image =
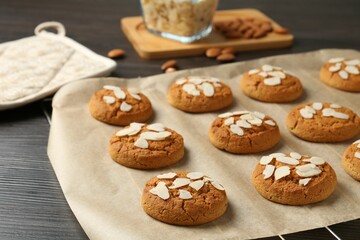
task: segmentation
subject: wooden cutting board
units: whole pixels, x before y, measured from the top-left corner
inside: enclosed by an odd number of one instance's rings
[[[121,19],[121,26],[123,31],[137,52],[142,58],[149,59],[155,59],[177,57],[202,55],[209,47],[232,47],[239,51],[248,51],[265,49],[282,48],[291,46],[294,38],[292,34],[279,34],[272,32],[265,37],[257,39],[246,39],[242,38],[236,39],[226,39],[220,32],[214,31],[207,37],[205,38],[190,44],[184,44],[155,35],[148,32],[144,24],[141,16],[137,16],[133,17],[128,17]],[[278,28],[282,28],[281,26],[263,13],[256,9],[238,9],[236,10],[217,11],[214,18],[214,21],[224,21],[233,19],[237,17],[252,17],[270,20],[274,29]]]

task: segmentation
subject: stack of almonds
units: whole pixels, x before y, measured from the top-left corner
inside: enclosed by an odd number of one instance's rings
[[[232,39],[235,38],[243,38],[247,39],[256,38],[260,38],[265,37],[268,33],[273,32],[281,34],[287,34],[288,30],[284,28],[273,28],[271,21],[265,19],[257,18],[239,18],[237,17],[230,20],[224,21],[220,21],[214,22],[214,29],[222,33],[224,37]]]
[[[249,71],[248,72],[249,75],[253,75],[256,74],[264,78],[264,84],[270,86],[274,86],[279,85],[281,84],[281,80],[286,78],[286,74],[284,70],[282,68],[274,66],[267,65],[263,65],[261,69],[253,69]]]
[[[344,80],[346,80],[349,78],[349,74],[358,75],[360,74],[360,70],[359,72],[360,66],[360,60],[358,59],[349,60],[345,60],[345,58],[332,58],[327,62],[331,64],[328,69],[329,71],[334,73],[338,73],[340,77]]]
[[[108,90],[112,90],[115,96],[116,97],[110,96],[106,96],[108,95],[103,96],[103,100],[108,104],[113,104],[116,102],[116,98],[123,100],[120,106],[120,111],[125,112],[129,112],[132,108],[132,106],[126,102],[126,93],[119,87],[110,85],[106,85],[102,87]],[[136,99],[137,101],[141,101],[141,97],[139,94],[139,90],[135,88],[128,88],[127,90],[132,98]]]
[[[329,108],[324,108],[322,103],[318,102],[314,102],[311,106],[304,106],[306,107],[300,109],[300,115],[304,118],[308,119],[312,119],[317,113],[316,111],[320,111],[321,109],[321,113],[323,117],[332,117],[342,119],[349,119],[349,115],[346,114],[341,112],[336,111],[336,109],[338,109],[343,108],[339,105],[334,103],[329,105]]]
[[[260,165],[265,165],[265,169],[263,171],[264,179],[268,179],[274,175],[274,180],[277,181],[291,174],[291,171],[293,171],[301,178],[299,181],[299,185],[306,186],[310,181],[313,177],[318,175],[323,171],[318,166],[325,164],[325,162],[322,158],[318,157],[301,156],[300,154],[295,152],[291,152],[288,156],[282,153],[274,153],[267,156],[263,156],[260,161]],[[276,163],[279,162],[280,164]]]
[[[220,118],[224,118],[224,125],[229,126],[231,132],[236,135],[243,136],[245,133],[243,129],[251,129],[252,125],[257,126],[261,126],[263,123],[272,126],[275,126],[276,124],[274,121],[270,120],[266,120],[263,122],[264,118],[265,118],[265,114],[258,112],[240,111],[236,111],[238,112],[232,112],[224,113],[217,116]],[[235,116],[240,116],[240,119],[235,122]]]
[[[207,177],[201,172],[191,172],[187,174],[185,178],[176,177],[178,174],[171,172],[163,174],[157,176],[158,179],[170,180],[175,179],[171,182],[172,186],[167,186],[165,182],[161,181],[157,183],[156,187],[152,188],[149,192],[165,200],[169,199],[170,197],[169,189],[179,189],[179,193],[178,195],[180,199],[186,200],[192,198],[191,192],[183,189],[178,188],[190,186],[193,190],[198,191],[206,184],[210,184],[217,189],[221,191],[225,191],[224,187],[219,183],[211,178]]]
[[[213,96],[215,93],[215,88],[217,87],[221,87],[220,80],[212,77],[190,76],[191,77],[187,77],[179,79],[176,82],[177,85],[182,85],[182,89],[187,93],[190,95],[195,96],[199,96],[202,91],[205,96],[209,97]]]
[[[227,47],[222,49],[220,48],[214,47],[206,50],[205,55],[209,58],[215,58],[220,61],[223,62],[229,62],[235,60],[235,49],[231,47]]]
[[[147,125],[145,130],[149,130],[141,133],[138,139],[134,142],[134,146],[145,149],[149,147],[149,145],[148,140],[155,141],[161,141],[170,136],[172,133],[168,131],[166,131],[164,125],[160,123],[153,123],[155,124]],[[129,127],[121,130],[116,133],[116,136],[133,136],[139,133],[142,129],[142,127],[146,124],[140,123],[131,123]]]

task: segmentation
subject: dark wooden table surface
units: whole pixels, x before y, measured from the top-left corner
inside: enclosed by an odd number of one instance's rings
[[[0,239],[87,239],[86,235],[67,204],[46,153],[49,129],[51,122],[51,97],[20,108],[0,112]],[[119,60],[117,69],[112,76],[129,78],[159,74],[162,60],[143,60],[139,58],[119,28],[119,21],[122,17],[140,15],[139,1],[133,0],[30,0],[0,0],[0,43],[33,35],[34,26],[42,22],[52,20],[60,21],[66,26],[67,35],[103,56],[112,48],[121,48],[127,51],[126,58]],[[255,8],[259,9],[289,29],[296,37],[292,48],[242,53],[237,54],[237,62],[266,56],[307,51],[325,48],[350,48],[360,50],[360,4],[358,0],[292,0],[246,0],[221,0],[218,9]],[[360,219],[313,230],[268,238],[275,239],[360,239]],[[179,68],[184,69],[196,67],[215,65],[216,61],[201,56],[177,59]]]

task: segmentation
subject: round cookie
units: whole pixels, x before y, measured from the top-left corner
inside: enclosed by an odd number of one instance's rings
[[[91,114],[94,118],[98,120],[109,124],[118,125],[127,125],[133,122],[144,122],[152,116],[153,112],[151,103],[147,97],[134,88],[129,88],[129,89],[117,87],[118,86],[105,85],[103,88],[95,92],[92,96],[90,100],[89,109]]]
[[[142,196],[142,207],[146,213],[157,220],[170,224],[179,225],[198,225],[210,222],[218,218],[224,214],[227,208],[228,204],[227,198],[224,187],[219,183],[200,172],[175,172],[177,173],[170,172],[151,178],[146,184]]]
[[[352,138],[360,133],[360,119],[358,115],[349,109],[335,104],[316,102],[314,103],[302,104],[293,109],[288,115],[286,121],[286,125],[290,132],[302,139],[313,142],[341,142]]]
[[[342,157],[342,158],[341,162],[344,169],[349,175],[355,179],[355,180],[360,181],[360,139],[359,139],[349,146],[345,151]]]
[[[190,76],[179,79],[171,85],[168,91],[167,98],[169,103],[176,108],[186,112],[198,113],[215,111],[224,108],[228,106],[232,103],[233,99],[232,93],[230,88],[226,84],[222,83],[219,79],[211,77],[199,76]]]
[[[264,102],[280,103],[285,102],[289,102],[294,100],[301,96],[302,92],[302,85],[299,79],[285,71],[282,68],[268,65],[265,65],[258,69],[253,69],[245,73],[242,78],[240,82],[240,87],[245,94],[250,97],[257,100]]]
[[[140,123],[131,123],[130,125],[113,134],[110,141],[109,150],[110,156],[114,161],[127,167],[141,169],[155,169],[171,165],[179,161],[184,155],[184,146],[183,137],[175,131],[164,127],[161,123],[156,123],[148,125]]]
[[[325,83],[330,86],[341,90],[353,92],[360,92],[360,59],[332,58],[326,63],[322,67],[320,73],[320,79]]]
[[[329,197],[335,190],[337,183],[336,174],[330,165],[323,159],[319,157],[313,157],[301,155],[295,152],[289,154],[277,153],[262,157],[260,161],[255,168],[252,177],[252,181],[257,191],[265,198],[271,201],[288,205],[303,205],[322,201]]]
[[[278,126],[274,120],[262,113],[245,111],[238,111],[236,112],[220,114],[214,121],[209,129],[208,134],[211,143],[218,148],[233,153],[239,154],[260,152],[271,148],[279,142],[280,138],[280,132]]]

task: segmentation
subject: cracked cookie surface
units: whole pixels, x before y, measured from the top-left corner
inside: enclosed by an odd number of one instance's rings
[[[146,213],[157,220],[170,224],[179,225],[198,225],[210,222],[222,216],[226,211],[228,204],[227,197],[224,188],[218,182],[199,172],[192,173],[184,172],[176,172],[159,175],[150,179],[145,185],[142,196],[142,207]],[[192,174],[199,175],[196,177],[191,177]],[[194,182],[201,183],[200,185]]]
[[[342,157],[341,162],[344,169],[351,177],[358,181],[360,181],[360,139],[359,139],[348,147],[345,151]]]

